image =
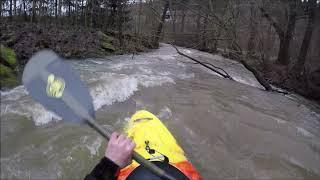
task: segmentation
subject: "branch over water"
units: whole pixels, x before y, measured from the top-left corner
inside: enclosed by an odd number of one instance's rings
[[[245,62],[242,58],[238,56],[240,60],[240,63],[248,70],[253,73],[253,74],[259,83],[264,87],[266,91],[270,91],[279,93],[284,94],[288,94],[288,92],[280,90],[274,88],[268,83],[266,79],[262,77],[259,72]],[[202,62],[181,52],[175,45],[171,44],[176,50],[178,54],[179,54],[190,59],[196,63],[193,64],[200,64],[205,67],[220,75],[225,78],[232,80],[234,79],[225,71],[225,70],[210,63],[206,62]],[[224,72],[225,73],[221,73],[220,71],[217,71],[220,70]],[[217,70],[215,69],[219,69]]]
[[[202,62],[196,59],[185,54],[178,50],[178,49],[175,45],[171,44],[175,49],[176,49],[177,53],[194,61],[198,64],[199,64],[209,69],[225,78],[232,80],[234,79],[223,69],[219,67],[213,65],[213,64],[205,62]],[[218,69],[224,72],[224,73],[219,72],[221,71],[215,70]],[[215,68],[217,69],[214,69]]]

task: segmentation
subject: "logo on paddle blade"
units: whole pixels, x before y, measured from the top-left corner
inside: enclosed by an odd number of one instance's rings
[[[61,78],[55,77],[54,74],[50,74],[48,77],[46,91],[47,95],[51,97],[57,98],[61,98],[63,94],[65,87],[65,81]]]

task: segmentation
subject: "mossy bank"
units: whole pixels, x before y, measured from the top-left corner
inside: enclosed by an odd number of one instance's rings
[[[64,57],[70,59],[101,58],[111,55],[135,53],[142,52],[155,47],[152,46],[151,40],[144,37],[137,37],[131,34],[123,34],[124,43],[121,45],[118,39],[118,33],[114,31],[104,32],[98,29],[91,29],[80,27],[73,27],[50,25],[40,25],[29,23],[9,23],[0,24],[1,63],[1,89],[12,88],[20,83],[19,76],[20,76],[24,66],[33,54],[42,49],[51,49]]]
[[[10,88],[15,86],[18,85],[17,74],[17,61],[15,52],[11,49],[4,46],[5,45],[0,45],[0,74],[1,78],[0,79],[0,83],[1,89],[6,88]]]

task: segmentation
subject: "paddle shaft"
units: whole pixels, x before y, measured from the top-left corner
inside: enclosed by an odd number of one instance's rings
[[[132,157],[132,158],[140,164],[148,169],[162,178],[166,179],[167,180],[175,180],[177,179],[168,174],[163,170],[155,165],[151,162],[147,160],[136,152],[134,150]],[[92,119],[87,119],[87,124],[92,128],[96,130],[97,132],[108,140],[110,139],[111,133],[102,128],[102,126],[101,126]]]

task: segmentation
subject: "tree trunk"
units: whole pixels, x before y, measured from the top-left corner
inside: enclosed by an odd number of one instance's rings
[[[39,12],[38,21],[40,24],[43,18],[43,0],[39,0],[39,8],[38,6]]]
[[[3,1],[0,1],[0,20],[2,16],[2,5]]]
[[[144,23],[145,25],[149,24],[152,24],[151,28],[152,26],[153,28],[153,26],[154,20],[153,22],[151,18],[155,17],[150,15],[151,13],[150,14],[151,8],[149,8],[150,10],[146,12],[145,22]],[[152,1],[147,2],[146,0],[146,3],[148,3],[148,6],[152,7]],[[151,20],[151,23],[150,22]]]
[[[27,21],[27,13],[25,0],[23,0],[23,10],[24,16],[24,20]]]
[[[16,1],[18,0],[14,0],[14,5],[13,3],[14,9],[14,16],[17,16],[17,14]]]
[[[250,19],[249,26],[250,30],[248,31],[250,31],[250,35],[247,46],[247,57],[252,57],[254,54],[255,49],[255,45],[254,43],[256,38],[257,30],[257,23],[255,21],[254,17],[256,17],[256,15],[254,11],[254,6],[253,1],[250,6]]]
[[[111,1],[109,7],[111,11],[108,19],[108,26],[112,28],[112,29],[116,27],[116,23],[115,19],[117,8],[117,1]]]
[[[90,2],[86,1],[86,7],[85,5],[86,8],[84,14],[85,15],[84,19],[85,27],[86,27],[90,26],[88,24],[88,15],[89,9],[88,5],[89,7],[89,3]]]
[[[196,22],[196,32],[198,35],[198,40],[197,44],[201,44],[202,39],[201,38],[201,13],[200,15],[201,11],[201,7],[202,6],[198,5],[198,10]]]
[[[159,23],[155,36],[154,45],[158,47],[159,45],[159,41],[162,30],[166,15],[167,11],[169,7],[169,1],[167,0],[165,3],[163,11],[161,18],[161,21]]]
[[[68,2],[68,16],[70,20],[71,14],[71,4],[72,3]]]
[[[218,50],[218,41],[219,40],[215,39],[213,44],[214,46],[213,45],[213,49],[216,53]],[[219,38],[221,33],[221,28],[218,28],[217,33],[215,34],[217,38]]]
[[[214,13],[214,3],[215,5],[214,0],[207,0],[209,1],[209,5],[210,13]]]
[[[58,0],[55,0],[55,18],[57,22],[58,14]]]
[[[76,26],[78,26],[78,1],[74,1],[74,6],[73,4],[74,9],[73,12],[74,10],[73,17],[73,24]]]
[[[99,12],[98,8],[99,10],[98,6],[99,8],[99,2],[97,0],[93,0],[92,5],[92,12],[91,17],[92,15],[92,20],[93,26],[91,26],[95,28],[99,27]]]
[[[217,37],[221,36],[217,34],[217,32],[213,30],[214,31],[211,31],[209,36],[211,37],[211,36],[215,37],[211,40],[209,40],[210,46],[211,44],[214,46],[211,46],[208,48],[214,52],[218,52],[217,51],[218,42]],[[209,6],[208,10],[209,10],[208,16],[209,18],[209,14],[214,13],[215,5],[214,0],[208,0],[208,8]],[[211,24],[210,27],[210,28],[214,28]],[[218,32],[218,27],[217,30]]]
[[[137,32],[138,30],[138,35],[140,38],[140,32],[141,20],[142,6],[142,0],[140,0],[139,5],[139,10],[138,23],[138,27],[137,30],[138,28]]]
[[[287,65],[289,62],[288,58],[289,54],[288,56],[289,50],[288,51],[289,46],[289,42],[288,39],[283,38],[285,37],[280,37],[280,44],[278,53],[277,62],[278,63],[283,65]]]
[[[13,0],[10,0],[9,5],[10,6],[9,9],[9,16],[11,22],[12,20],[12,12]]]
[[[22,11],[23,13],[22,8],[22,3],[20,3],[18,11],[18,15],[17,13],[18,16],[22,16]]]
[[[184,32],[185,20],[185,16],[186,16],[185,12],[185,8],[183,6],[182,12],[181,23],[181,27],[180,32],[184,33],[182,32]]]
[[[295,0],[291,2],[290,3],[290,8],[289,17],[285,34],[284,33],[284,37],[280,37],[280,47],[278,55],[278,60],[277,58],[278,63],[284,65],[288,65],[290,61],[289,57],[289,53],[290,43],[292,39],[294,30],[295,29],[296,19],[296,2]]]
[[[208,50],[207,41],[207,28],[209,15],[205,15],[207,16],[204,18],[203,26],[202,35],[201,46],[201,50],[207,51]]]
[[[84,0],[81,0],[81,18],[80,18],[82,21],[83,22],[85,16],[84,15]],[[81,24],[85,26],[85,24],[81,23]]]
[[[60,23],[58,24],[63,24],[62,11],[62,0],[58,0],[58,16],[60,17],[58,22]]]
[[[124,10],[124,3],[123,5],[122,0],[117,0],[117,17],[118,23],[117,21],[118,37],[120,45],[120,47],[123,47],[124,43],[123,32]]]
[[[32,3],[32,12],[31,21],[33,24],[36,20],[36,0],[33,0]]]
[[[95,4],[94,0],[91,0],[90,3],[90,9],[91,7],[90,12],[90,26],[92,29],[95,25],[94,22],[94,8]]]
[[[108,25],[109,17],[108,19],[109,11],[108,2],[107,1],[103,2],[105,3],[104,6],[106,7],[104,11],[103,24],[103,30],[106,31],[108,30]]]
[[[304,68],[304,66],[307,54],[310,44],[311,38],[313,33],[315,22],[315,12],[317,4],[316,0],[309,0],[308,3],[308,10],[309,8],[308,16],[308,20],[307,25],[304,36],[302,44],[300,50],[297,62],[295,64],[292,69],[293,72],[299,74]]]
[[[280,25],[274,21],[271,17],[264,9],[265,8],[260,7],[260,9],[263,15],[270,23],[274,28],[279,36],[280,44],[277,61],[277,63],[284,65],[288,65],[289,63],[289,51],[290,43],[292,39],[294,30],[295,29],[296,19],[296,5],[297,1],[295,0],[289,2],[289,9],[290,7],[289,17],[285,32],[282,30]]]
[[[176,12],[178,11],[174,10],[174,15],[172,23],[172,30],[175,36],[176,30]]]
[[[200,31],[201,25],[201,16],[199,15],[197,15],[197,19],[196,24],[197,33],[200,33],[201,29]]]
[[[62,14],[62,0],[57,0],[59,1],[58,6],[58,14],[61,18]]]

